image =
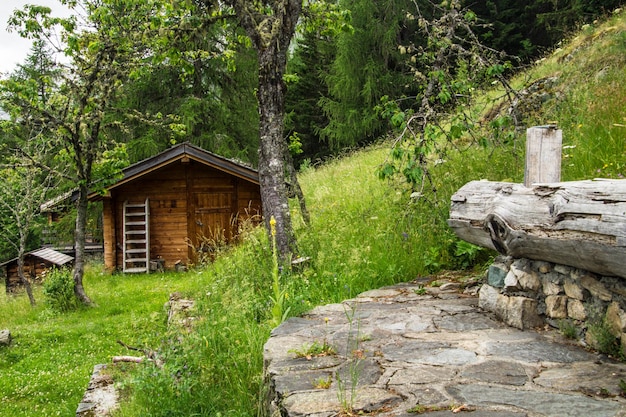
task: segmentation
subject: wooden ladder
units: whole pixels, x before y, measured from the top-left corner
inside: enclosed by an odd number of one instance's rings
[[[123,272],[128,273],[149,273],[150,269],[150,251],[149,228],[149,199],[147,198],[143,203],[131,203],[125,201],[123,207]]]

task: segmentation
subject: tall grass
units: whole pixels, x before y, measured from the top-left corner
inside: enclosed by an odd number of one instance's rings
[[[626,173],[626,22],[625,12],[616,13],[601,25],[586,25],[568,42],[556,50],[530,72],[524,75],[533,79],[548,77],[558,77],[557,97],[545,105],[540,113],[529,119],[529,123],[545,124],[549,121],[556,122],[563,131],[564,145],[562,172],[562,180],[577,180],[595,178],[623,178]]]

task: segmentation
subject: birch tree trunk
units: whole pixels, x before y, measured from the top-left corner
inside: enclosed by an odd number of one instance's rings
[[[474,181],[465,185],[453,195],[448,223],[459,238],[478,245],[496,250],[502,254],[515,257],[547,261],[576,267],[603,275],[626,277],[626,180],[589,180],[583,181],[537,184],[530,188],[518,184],[482,181]]]

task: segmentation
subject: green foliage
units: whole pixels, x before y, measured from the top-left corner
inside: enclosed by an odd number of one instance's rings
[[[71,270],[66,268],[51,268],[45,276],[43,283],[43,294],[45,298],[45,302],[49,309],[56,313],[65,313],[77,309],[80,304],[74,293],[74,282],[72,276]]]
[[[285,290],[281,288],[279,264],[279,256],[276,244],[276,221],[272,215],[270,222],[272,241],[272,292],[273,294],[270,299],[272,303],[271,312],[271,319],[270,323],[272,327],[276,327],[282,323],[288,316],[290,308],[285,306],[285,303],[287,294]]]
[[[379,117],[375,108],[381,96],[388,95],[394,98],[413,97],[417,94],[417,87],[409,70],[405,63],[406,59],[398,47],[398,40],[407,37],[417,41],[416,23],[405,16],[413,2],[390,0],[381,1],[361,0],[340,2],[340,6],[350,11],[352,31],[339,33],[336,42],[336,55],[326,79],[328,84],[328,95],[319,100],[329,123],[320,132],[322,137],[334,148],[366,143],[381,136],[387,127],[387,122]]]
[[[337,354],[336,349],[325,340],[322,342],[314,341],[313,343],[309,344],[297,349],[289,350],[298,358],[304,358],[311,359],[311,357],[327,356],[331,356]]]
[[[622,350],[619,338],[614,335],[608,322],[605,317],[597,317],[594,319],[590,320],[587,331],[590,335],[592,342],[592,346],[600,352],[618,358],[623,358],[624,354]]]
[[[328,96],[328,89],[325,80],[335,55],[335,38],[322,35],[325,31],[323,27],[316,31],[310,30],[304,32],[296,44],[294,52],[288,63],[287,70],[292,80],[287,85],[287,91],[285,99],[286,116],[285,125],[285,130],[298,137],[301,146],[302,154],[293,154],[295,164],[300,165],[304,159],[316,159],[325,157],[332,153],[330,147],[320,137],[320,131],[328,124],[328,120],[321,108],[319,102],[323,97]]]
[[[559,330],[563,336],[569,339],[576,339],[578,336],[578,329],[576,325],[570,320],[561,320],[559,323]]]
[[[455,257],[455,261],[454,263],[455,269],[460,269],[464,270],[476,264],[477,260],[481,257],[481,255],[487,252],[485,248],[460,240],[458,240],[455,245],[454,255]]]
[[[389,159],[379,168],[379,175],[383,180],[399,176],[405,180],[412,191],[420,194],[426,191],[437,194],[436,180],[433,175],[437,165],[445,163],[448,153],[453,152],[461,140],[471,139],[474,143],[480,129],[475,111],[470,105],[475,94],[482,87],[492,82],[501,83],[510,95],[510,88],[503,76],[513,67],[504,61],[491,49],[479,42],[473,31],[473,19],[466,19],[467,13],[462,14],[456,3],[443,3],[439,6],[433,6],[431,20],[425,19],[420,4],[416,3],[409,15],[419,22],[419,29],[427,40],[425,45],[409,41],[401,47],[410,57],[408,64],[414,73],[420,92],[413,106],[408,111],[402,108],[399,100],[384,96],[377,107],[379,114],[389,119],[397,134]],[[485,141],[479,141],[483,146]]]
[[[527,62],[542,54],[546,49],[550,49],[582,24],[591,22],[618,7],[624,2],[620,0],[537,0],[530,2],[520,2],[508,0],[493,0],[484,2],[464,2],[481,18],[491,23],[480,27],[478,31],[483,41],[497,50],[502,50],[513,56],[518,56]]]

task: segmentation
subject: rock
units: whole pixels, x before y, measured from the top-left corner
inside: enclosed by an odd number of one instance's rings
[[[479,292],[479,307],[487,311],[496,312],[496,305],[498,297],[500,294],[498,290],[492,286],[487,284],[483,284]]]
[[[528,382],[528,377],[524,367],[519,364],[513,362],[495,361],[487,361],[476,364],[470,366],[461,373],[462,378],[469,378],[488,383],[492,383],[508,385],[522,386]]]
[[[550,263],[543,261],[535,261],[534,263],[535,267],[540,273],[545,274],[549,273],[552,269],[552,265]]]
[[[505,264],[501,263],[495,263],[490,265],[488,270],[488,274],[487,281],[490,286],[500,288],[504,287],[505,278],[508,272],[508,268]]]
[[[584,301],[584,295],[582,287],[572,280],[568,279],[564,281],[563,287],[565,294],[569,297],[577,300]]]
[[[535,328],[543,325],[543,321],[537,313],[537,301],[526,297],[508,297],[508,301],[504,321],[509,325],[521,329]]]
[[[623,367],[607,363],[581,362],[574,362],[569,364],[541,370],[538,376],[534,378],[533,382],[542,387],[561,390],[574,389],[588,395],[593,395],[605,391],[612,396],[618,396],[622,394],[619,384],[620,380],[626,378],[626,373]]]
[[[582,287],[588,290],[594,297],[598,298],[603,301],[612,301],[612,295],[601,282],[590,275],[586,274],[581,277],[580,280]]]
[[[531,297],[501,295],[499,288],[483,284],[478,301],[458,293],[446,294],[455,298],[435,298],[420,296],[406,299],[405,291],[412,292],[401,284],[379,293],[369,293],[358,304],[354,324],[346,319],[346,305],[354,305],[354,300],[318,307],[303,318],[291,318],[274,330],[264,347],[265,376],[269,379],[267,399],[269,414],[293,417],[331,417],[348,413],[397,417],[411,417],[416,406],[432,407],[432,416],[456,415],[447,408],[451,403],[470,406],[474,417],[566,416],[570,415],[626,417],[626,401],[613,395],[621,395],[620,380],[626,380],[626,365],[588,351],[563,338],[553,329],[545,328],[536,308],[545,304]],[[549,298],[550,310],[561,313],[565,304],[569,316],[577,319],[586,317],[585,307],[592,309],[592,299],[586,302],[558,293]],[[326,338],[338,347],[338,355],[297,359],[291,350]],[[350,351],[359,332],[355,327],[370,337],[359,340],[357,350]],[[313,383],[319,379],[332,382],[328,390]],[[509,327],[496,321],[495,315],[503,316]],[[617,303],[613,308],[615,316],[621,315]],[[541,325],[540,332],[525,329]],[[602,283],[608,288],[614,284],[603,279]],[[598,300],[598,308],[609,304]],[[525,328],[521,332],[509,326]]]
[[[606,313],[606,321],[612,334],[616,337],[620,337],[626,328],[626,313],[622,310],[617,302],[612,302],[608,307]]]
[[[3,330],[0,330],[0,346],[8,346],[10,345],[12,340],[10,331],[7,329]]]
[[[457,282],[451,282],[443,284],[439,289],[442,292],[455,292],[459,291],[461,284]]]
[[[562,288],[561,287],[558,283],[554,282],[550,279],[550,275],[545,275],[547,276],[542,277],[542,284],[543,292],[546,296],[551,295],[557,295],[561,292]]]
[[[568,276],[570,275],[572,271],[572,267],[560,264],[555,264],[554,267],[554,271],[558,273],[563,275]]]
[[[535,292],[539,291],[542,287],[541,282],[535,272],[531,271],[530,272],[520,271],[519,275],[517,275],[520,287],[525,290],[529,290]]]
[[[496,301],[494,312],[499,319],[504,322],[508,324],[507,320],[509,305],[509,297],[502,294],[498,294]]]
[[[626,298],[626,285],[624,285],[623,279],[612,277],[603,277],[603,281],[612,293],[615,293],[621,296]]]
[[[504,282],[504,287],[507,289],[515,289],[519,288],[519,284],[518,279],[516,275],[513,270],[510,270],[506,276]]]
[[[583,321],[587,319],[587,314],[586,309],[582,301],[575,299],[569,299],[567,305],[568,317],[576,320]]]
[[[528,413],[522,415],[543,416],[617,416],[620,411],[620,404],[615,401],[607,401],[601,402],[594,398],[581,395],[557,393],[546,391],[538,392],[530,390],[521,390],[510,387],[474,385],[473,384],[452,386],[448,390],[455,398],[458,403],[467,403],[482,407],[500,403],[506,404]]]
[[[93,372],[87,389],[83,397],[81,402],[78,406],[76,412],[76,417],[90,417],[107,416],[118,407],[118,395],[111,377],[102,371],[106,369],[106,365],[96,365]]]
[[[567,308],[568,296],[552,295],[546,297],[545,301],[546,305],[546,315],[551,318],[560,319],[567,317]]]

